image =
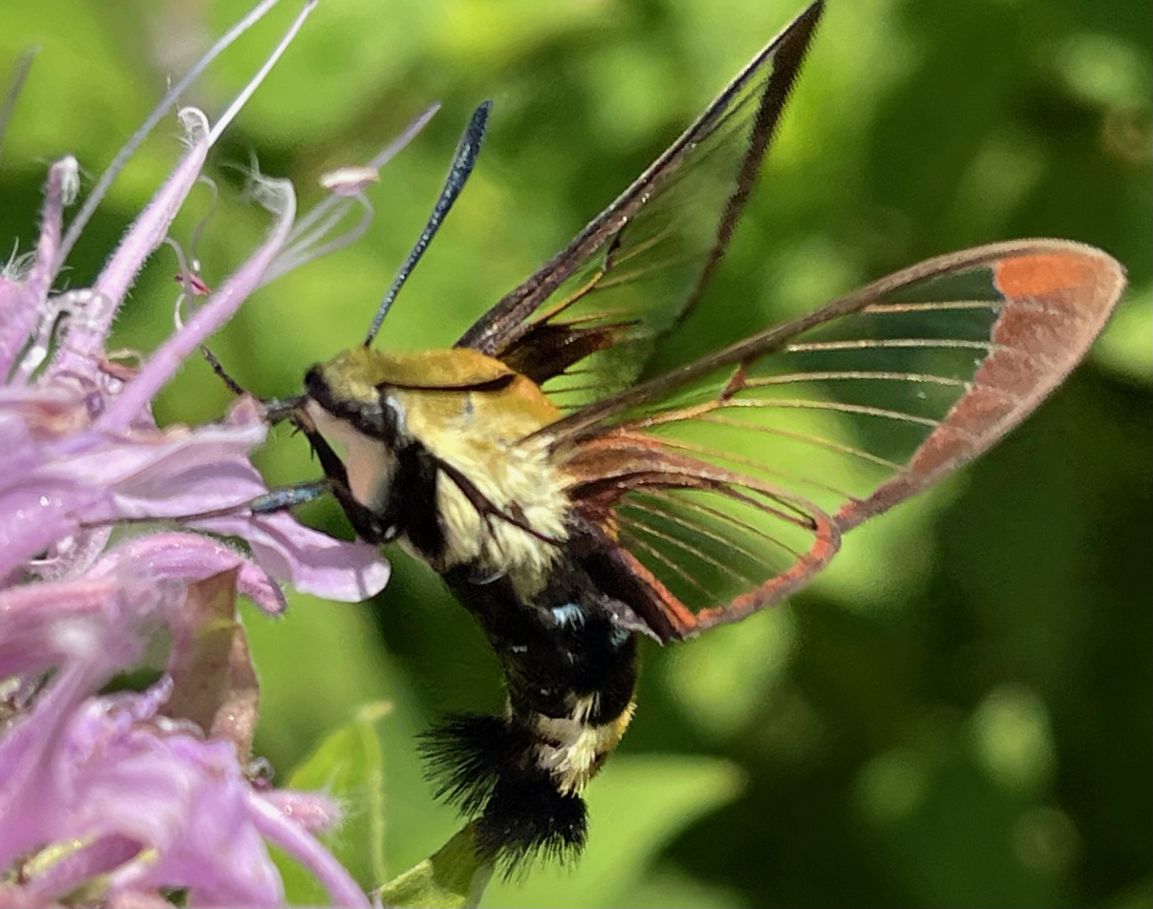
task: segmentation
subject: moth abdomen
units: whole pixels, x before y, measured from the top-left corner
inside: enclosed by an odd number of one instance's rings
[[[612,609],[605,595],[596,589],[578,561],[560,559],[538,597],[528,603],[518,598],[514,585],[506,577],[480,583],[466,566],[445,574],[445,580],[478,621],[503,665],[508,699],[504,716],[456,715],[426,735],[422,749],[440,796],[474,819],[479,854],[511,872],[533,857],[575,858],[585,843],[585,808],[580,794],[619,742],[633,714],[637,636],[615,620],[624,605]]]
[[[455,715],[425,734],[421,749],[433,780],[438,784],[437,795],[476,820],[476,847],[481,858],[501,865],[507,874],[515,871],[536,856],[558,859],[574,859],[583,848],[587,830],[585,805],[579,794],[561,792],[551,774],[533,761],[536,738],[531,730],[512,718],[471,714]]]
[[[531,749],[531,737],[510,727],[506,719],[495,716],[469,713],[453,715],[421,736],[421,751],[430,777],[436,785],[435,796],[458,808],[467,816],[478,815],[494,791],[498,778],[507,773]]]
[[[560,861],[575,860],[583,849],[587,836],[587,811],[584,801],[578,794],[559,791],[548,773],[532,766],[500,777],[477,822],[476,839],[478,853],[500,864],[508,875],[524,868],[525,863],[537,857]]]

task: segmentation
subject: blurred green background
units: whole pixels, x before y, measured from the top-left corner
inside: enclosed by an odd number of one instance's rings
[[[1127,264],[1132,284],[1125,303],[1085,366],[1024,426],[960,477],[851,535],[837,566],[786,605],[677,648],[645,647],[639,713],[620,751],[590,790],[592,843],[581,865],[489,888],[488,906],[1149,906],[1153,847],[1151,472],[1151,22],[1146,0],[981,0],[961,4],[881,0],[832,0],[736,244],[707,297],[714,334],[688,342],[703,350],[928,255],[1013,236],[1059,235],[1100,245]],[[240,197],[252,154],[264,173],[292,178],[308,202],[324,169],[364,159],[433,99],[445,107],[414,144],[380,175],[375,226],[356,246],[278,280],[250,302],[214,345],[243,384],[264,395],[293,393],[305,366],[359,340],[382,291],[424,221],[470,108],[485,96],[496,100],[486,151],[467,191],[386,325],[381,344],[400,349],[446,344],[616,194],[800,6],[788,0],[698,2],[333,0],[323,4],[213,157],[221,201],[198,247],[207,281],[217,284],[259,239],[267,218]],[[457,828],[452,812],[434,803],[414,752],[416,734],[449,709],[500,710],[499,674],[476,629],[427,571],[394,553],[394,581],[375,602],[357,607],[296,597],[284,621],[246,615],[265,689],[261,749],[285,774],[364,704],[387,701],[392,709],[376,725],[384,755],[385,854],[390,875],[427,856]],[[41,50],[7,137],[0,180],[0,237],[30,245],[46,162],[72,151],[92,179],[182,68],[248,6],[243,2],[6,0],[0,18],[0,66],[29,44]],[[178,132],[169,117],[114,189],[73,256],[70,283],[83,285],[173,162]],[[148,350],[171,329],[174,259],[166,252],[138,283],[118,328],[124,345]],[[218,113],[297,9],[288,2],[211,69],[186,99]],[[157,408],[162,421],[201,421],[218,416],[229,397],[201,363],[190,364]],[[314,476],[303,444],[281,431],[261,457],[274,482]],[[200,191],[173,232],[185,244],[210,201]],[[347,534],[335,508],[318,506],[307,519]],[[353,798],[347,808],[363,820],[370,802]]]

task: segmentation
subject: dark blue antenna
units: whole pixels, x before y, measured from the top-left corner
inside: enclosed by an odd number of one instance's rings
[[[363,344],[367,347],[372,343],[397,295],[423,254],[456,200],[474,168],[492,105],[492,101],[484,101],[474,111],[459,145],[441,193],[421,234],[381,302]]]

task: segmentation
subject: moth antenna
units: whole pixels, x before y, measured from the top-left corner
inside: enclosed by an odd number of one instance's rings
[[[424,228],[380,304],[363,344],[366,348],[372,343],[395,298],[420,259],[459,195],[474,168],[493,102],[486,100],[475,109],[462,137],[440,195]]]
[[[221,362],[211,350],[206,346],[202,346],[201,351],[204,357],[217,377],[221,379],[231,392],[238,397],[245,395],[248,392],[230,375]]]

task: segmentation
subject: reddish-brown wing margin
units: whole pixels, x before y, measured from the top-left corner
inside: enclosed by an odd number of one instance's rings
[[[900,502],[982,453],[1035,409],[1084,356],[1122,294],[1126,280],[1120,264],[1098,249],[1061,240],[1022,240],[991,245],[935,258],[892,275],[806,315],[762,332],[721,351],[577,411],[539,432],[571,475],[573,504],[594,524],[622,531],[616,558],[641,589],[641,616],[663,640],[689,636],[717,624],[734,621],[778,600],[808,581],[837,552],[841,534]],[[876,471],[865,487],[838,492],[839,477],[790,477],[773,463],[775,451],[798,442],[820,455],[832,452]],[[804,409],[825,411],[881,426],[855,443],[738,420],[750,414],[798,413]],[[725,580],[753,575],[752,558],[774,545],[791,553],[784,565],[746,583],[738,595],[707,602],[708,588],[683,566],[696,560]],[[716,442],[711,449],[667,432],[694,426],[717,432],[735,427],[760,441],[752,454],[736,455]],[[690,607],[669,589],[676,573],[688,588],[707,596]],[[897,456],[886,449],[885,434],[914,433]],[[893,392],[916,388],[907,405],[895,406]],[[933,318],[933,333],[901,330],[922,324],[926,315]],[[893,366],[893,357],[916,357],[915,366]],[[852,398],[860,390],[877,397]]]
[[[816,0],[795,19],[752,60],[678,139],[563,249],[524,282],[501,299],[462,336],[455,346],[472,348],[529,368],[554,355],[561,361],[559,368],[545,368],[538,381],[562,371],[583,355],[619,341],[619,329],[641,324],[610,318],[599,325],[571,305],[594,288],[590,284],[572,294],[554,312],[533,320],[543,304],[600,251],[607,252],[607,259],[630,258],[635,274],[664,266],[651,251],[660,247],[659,237],[630,240],[632,224],[658,208],[663,196],[689,169],[700,168],[728,186],[720,198],[700,203],[686,217],[708,218],[707,208],[716,208],[716,230],[704,246],[680,251],[689,266],[688,285],[661,303],[682,316],[696,300],[726,248],[744,206],[823,7],[823,0]],[[727,151],[736,141],[745,143],[731,160],[712,145],[723,140]],[[568,323],[556,317],[571,314]],[[676,226],[665,225],[666,234]],[[635,242],[641,249],[628,249]],[[532,350],[517,350],[527,344]]]

